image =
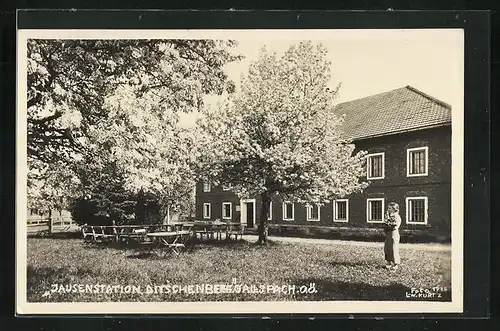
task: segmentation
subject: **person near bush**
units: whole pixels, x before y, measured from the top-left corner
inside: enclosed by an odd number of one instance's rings
[[[401,218],[399,214],[399,206],[396,202],[391,202],[388,206],[387,211],[384,218],[385,234],[386,236],[384,246],[384,252],[386,264],[386,269],[397,270],[400,263],[399,245],[400,237],[399,232],[399,228],[401,224]]]

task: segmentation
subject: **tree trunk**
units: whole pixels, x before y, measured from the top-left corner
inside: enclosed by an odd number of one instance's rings
[[[258,242],[260,244],[267,244],[267,234],[268,236],[267,222],[269,211],[271,199],[269,194],[266,192],[261,194],[262,205],[258,229],[258,233],[259,237]]]
[[[53,209],[49,208],[49,215],[48,226],[48,230],[49,234],[52,234],[53,230],[53,225],[52,210]]]
[[[141,189],[138,194],[137,197],[135,209],[135,220],[136,224],[144,224],[145,222],[145,204],[144,191]]]
[[[167,224],[170,224],[170,205],[167,205],[167,218],[166,216],[167,220]]]

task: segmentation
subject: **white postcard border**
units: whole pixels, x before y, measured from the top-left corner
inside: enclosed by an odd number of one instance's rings
[[[138,302],[76,303],[69,302],[53,303],[39,303],[27,302],[27,224],[25,220],[27,216],[26,202],[27,154],[27,116],[26,112],[27,62],[27,38],[59,39],[234,39],[273,40],[277,39],[298,40],[350,40],[366,38],[383,40],[396,37],[393,31],[405,31],[417,38],[429,38],[429,29],[377,29],[293,30],[293,34],[288,29],[276,30],[23,30],[17,30],[17,76],[16,181],[16,312],[21,315],[28,314],[210,314],[259,314],[268,315],[282,313],[304,313],[308,314],[339,313],[351,314],[364,313],[463,313],[463,238],[464,216],[463,212],[464,184],[464,51],[455,58],[457,69],[453,87],[456,92],[452,117],[452,212],[451,216],[452,250],[452,302],[375,301],[327,301],[309,302],[305,301],[251,302]],[[447,34],[464,48],[464,29],[432,29],[433,34],[442,36]]]

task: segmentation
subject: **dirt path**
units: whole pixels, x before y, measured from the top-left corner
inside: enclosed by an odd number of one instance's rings
[[[331,245],[348,245],[352,246],[373,247],[381,248],[385,244],[382,242],[375,242],[353,241],[349,241],[329,239],[300,238],[298,237],[289,237],[269,236],[269,239],[273,241],[288,243],[306,244]],[[426,244],[406,243],[401,243],[400,246],[401,249],[415,249],[419,250],[440,251],[451,251],[451,244],[424,243]],[[248,241],[257,241],[258,236],[254,235],[244,235],[244,239]]]

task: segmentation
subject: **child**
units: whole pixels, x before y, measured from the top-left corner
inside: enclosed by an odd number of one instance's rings
[[[399,248],[400,235],[399,234],[399,228],[401,224],[401,218],[399,214],[399,206],[397,203],[391,202],[388,206],[384,221],[385,225],[385,231],[386,237],[384,247],[384,251],[387,269],[397,270],[400,263]]]

